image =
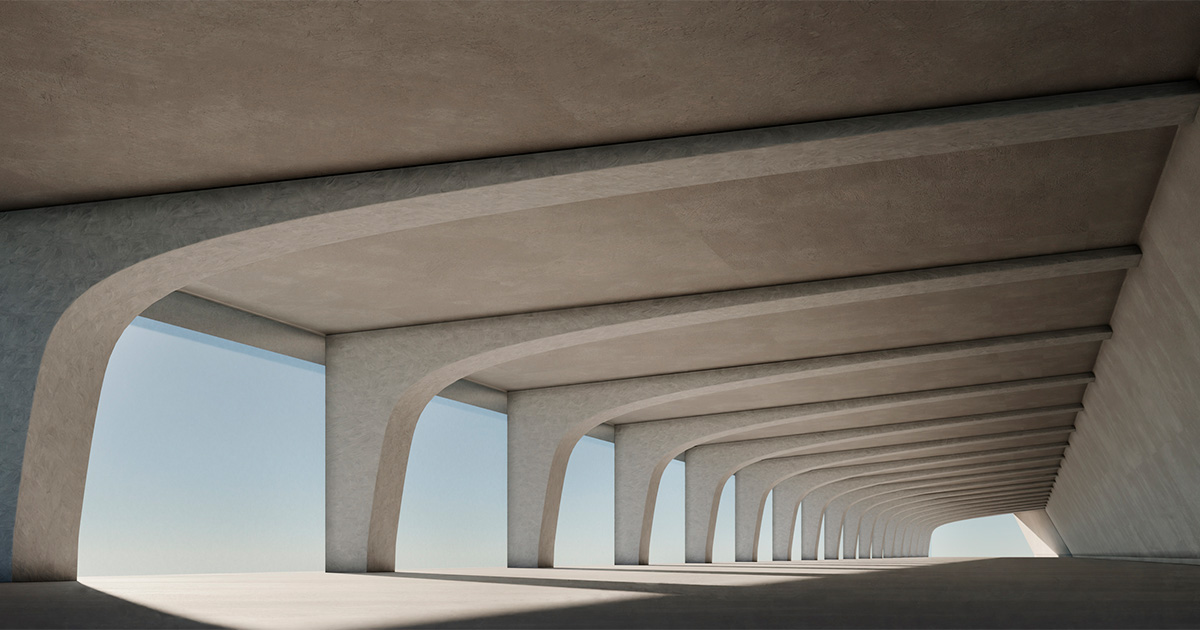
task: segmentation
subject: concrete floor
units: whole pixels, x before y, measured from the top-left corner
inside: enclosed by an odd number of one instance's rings
[[[85,578],[79,582],[0,584],[0,627],[7,628],[344,628],[547,628],[551,627],[620,628],[814,627],[837,628],[888,627],[1040,627],[1139,628],[1200,627],[1200,566],[1091,559],[935,559],[812,562],[535,569],[464,569],[384,574],[283,573]]]

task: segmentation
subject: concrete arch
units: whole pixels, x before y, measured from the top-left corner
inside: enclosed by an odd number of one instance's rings
[[[916,515],[919,511],[914,509],[912,513],[902,517],[893,519],[890,530],[891,540],[890,546],[886,541],[889,534],[885,533],[885,548],[890,548],[896,556],[902,556],[908,554],[915,523],[922,517]],[[1047,495],[1053,480],[1036,483],[1028,483],[1022,486],[1012,485],[1004,489],[995,488],[984,491],[956,495],[964,501],[984,500],[1000,498],[1004,498],[1021,489],[1034,492],[1042,489]]]
[[[901,534],[897,536],[897,555],[901,557],[927,556],[929,541],[935,528],[934,521],[950,518],[962,520],[955,516],[950,516],[954,511],[939,511],[932,515],[913,517],[902,524]],[[993,514],[1001,514],[1019,510],[1022,506],[1011,507],[1005,504],[998,512],[994,509],[990,510]],[[979,514],[983,516],[988,514]]]
[[[1057,449],[1062,447],[1061,441],[1005,448],[1005,437],[985,439],[975,441],[977,448],[968,452],[863,465],[834,466],[791,474],[777,486],[773,506],[773,558],[777,560],[792,559],[797,509],[804,503],[804,510],[801,514],[802,559],[811,560],[816,558],[818,536],[827,496],[816,497],[816,502],[808,498],[812,489],[851,475],[910,467],[951,464],[982,460],[994,461],[998,457],[1010,457],[1015,454],[1025,456],[1045,451],[1048,446]]]
[[[836,541],[841,533],[841,514],[837,516],[836,523],[827,510],[830,502],[839,494],[855,484],[865,483],[856,480],[863,475],[888,472],[898,470],[910,470],[927,464],[921,459],[824,468],[793,476],[776,486],[775,492],[781,508],[795,513],[797,505],[803,505],[801,516],[802,559],[817,559],[818,543],[823,517],[826,524],[826,557],[837,557]]]
[[[847,505],[853,498],[857,491],[869,491],[879,487],[881,483],[870,478],[884,475],[873,475],[842,480],[828,485],[830,496],[824,507],[824,535],[825,541],[824,558],[838,557],[840,551],[847,551],[841,555],[847,558],[853,558],[856,545],[857,530],[852,532],[845,519]],[[1014,470],[993,470],[986,473],[956,477],[949,481],[927,481],[923,484],[916,484],[926,488],[950,486],[961,487],[982,487],[992,481],[1026,478],[1053,479],[1057,469],[1057,461],[1052,465],[1045,465],[1033,468],[1027,467]],[[930,479],[927,472],[924,479]]]
[[[1044,504],[1049,495],[1049,489],[1042,493],[1033,492],[1029,498],[1020,499],[1020,493],[993,494],[991,504],[986,498],[974,499],[962,498],[960,503],[950,502],[949,506],[940,503],[934,508],[914,508],[907,516],[898,518],[889,530],[892,540],[883,547],[892,551],[893,557],[910,557],[917,553],[919,539],[923,539],[925,534],[924,521],[934,517],[941,517],[954,509],[954,505],[986,505],[997,506],[1002,509],[998,514],[1023,509],[1028,505]],[[1024,504],[1014,504],[1012,500],[1027,500]],[[1000,503],[996,503],[997,497]]]
[[[510,392],[509,426],[531,424],[539,434],[556,433],[560,441],[569,442],[580,426],[594,426],[631,413],[679,400],[780,382],[801,382],[808,378],[1009,351],[1088,343],[1112,337],[1110,328],[1095,327],[797,360]],[[770,410],[703,417],[622,424],[615,427],[616,457],[616,563],[621,564],[647,564],[658,483],[667,464],[689,448],[737,430],[761,427],[797,418],[780,416]],[[552,485],[550,479],[516,477],[517,488],[539,489]],[[829,405],[795,408],[800,417],[829,417]],[[536,456],[527,447],[509,455],[523,459]],[[873,401],[882,405],[900,402],[894,399]],[[533,542],[524,542],[524,549],[534,548]],[[516,532],[529,532],[528,525]]]
[[[826,418],[868,409],[881,409],[964,396],[983,395],[1010,388],[1052,386],[1043,382],[960,388],[817,403],[787,407],[620,425],[616,428],[618,493],[617,502],[618,538],[628,544],[623,559],[633,558],[631,541],[638,540],[638,560],[648,558],[649,540],[658,481],[667,464],[678,455],[705,442],[741,431],[804,419]],[[723,483],[743,465],[761,458],[762,453],[784,454],[839,444],[846,444],[892,431],[901,432],[960,423],[997,421],[1015,418],[1068,413],[1079,410],[1077,404],[1057,407],[926,421],[926,425],[908,423],[869,428],[808,433],[789,437],[755,441],[748,459],[739,454],[704,475],[705,479],[697,482],[712,491],[714,512]],[[763,502],[770,491],[768,486],[762,493]],[[735,452],[721,447],[727,456]]]
[[[930,550],[931,537],[938,527],[962,520],[1006,513],[995,509],[965,509],[941,514],[936,517],[931,517],[923,522],[923,528],[917,544],[915,554],[920,557],[928,557]]]
[[[884,501],[921,490],[953,484],[957,481],[996,473],[951,473],[934,476],[928,476],[884,483],[849,492],[835,499],[843,510],[843,557],[869,557],[869,548],[859,543],[866,540],[862,535],[862,518],[866,511]],[[1063,458],[1060,453],[1051,456],[1014,460],[1010,462],[1001,461],[990,464],[992,470],[1003,469],[1006,465],[1018,470],[1041,466],[1058,466]]]
[[[79,513],[94,414],[107,357],[124,327],[151,303],[194,280],[273,256],[368,235],[472,217],[667,188],[910,156],[1179,124],[1194,113],[1196,85],[1189,82],[882,116],[363,174],[67,206],[58,209],[6,213],[0,220],[14,273],[3,282],[18,327],[9,329],[3,340],[5,423],[26,437],[23,451],[6,449],[4,461],[21,462],[19,481],[15,470],[5,470],[3,505],[12,509],[12,556],[0,562],[16,580],[74,578]],[[455,373],[449,368],[432,373],[394,406],[384,444],[372,518],[364,568],[350,560],[351,570],[390,568],[391,563],[388,516],[400,508],[394,473],[403,471],[404,432],[411,432],[411,411],[427,390]],[[49,271],[62,280],[47,288],[38,281]],[[95,256],[80,256],[80,250],[91,247]],[[952,128],[951,134],[930,132],[939,128]]]
[[[866,481],[832,499],[826,507],[826,539],[835,534],[842,538],[842,558],[856,558],[858,535],[858,512],[852,512],[851,508],[890,492],[948,486],[960,482],[981,482],[991,478],[999,479],[1040,470],[1053,474],[1062,460],[1058,457],[1042,458],[1032,458],[997,464],[987,468],[980,468],[975,472],[943,473],[939,475],[898,473],[909,476],[904,479],[888,481]],[[827,545],[825,556],[836,555],[836,550],[832,555]]]
[[[1011,492],[1048,490],[1053,481],[1053,477],[1041,476],[1032,477],[1014,478],[983,485],[964,486],[949,490],[945,489],[934,492],[929,492],[909,498],[917,502],[938,500],[944,497],[953,497],[965,501],[977,499],[981,500],[1007,496]],[[893,529],[893,541],[901,541],[908,532],[905,528],[910,521],[904,520]]]
[[[760,506],[772,488],[787,478],[815,469],[843,465],[870,458],[1005,439],[1038,438],[1048,435],[1063,435],[1071,430],[1068,424],[1037,430],[919,442],[919,437],[910,442],[897,445],[825,452],[800,456],[795,454],[814,450],[818,445],[831,443],[830,437],[835,436],[848,446],[867,437],[950,426],[970,426],[979,422],[985,429],[988,422],[1014,417],[1006,412],[1002,417],[993,414],[889,425],[838,432],[819,433],[698,447],[687,452],[687,498],[688,512],[686,536],[689,562],[705,562],[711,555],[713,527],[720,490],[729,477],[742,470],[751,470],[745,475],[757,477],[754,487],[760,489]],[[1053,407],[1054,411],[1038,410],[1025,410],[1029,415],[1062,416],[1062,410]]]
[[[859,557],[866,557],[877,558],[884,550],[884,535],[888,521],[899,511],[919,504],[920,500],[914,502],[912,496],[899,496],[877,503],[864,513],[860,533],[860,550]]]
[[[882,557],[894,557],[896,528],[899,523],[907,518],[937,512],[953,506],[966,505],[993,505],[999,503],[1007,503],[1017,499],[1023,500],[1028,499],[1030,504],[1039,502],[1044,503],[1050,491],[1049,486],[1042,489],[1014,491],[1007,493],[988,493],[981,497],[969,497],[947,496],[939,498],[928,498],[915,503],[911,502],[889,509],[876,525],[871,557],[874,557],[876,541]]]
[[[1004,475],[981,481],[951,483],[934,488],[925,488],[924,492],[912,493],[914,497],[951,493],[974,494],[984,494],[999,488],[1006,488],[1021,484],[1047,484],[1053,481],[1053,472],[1048,474],[1044,471],[1039,471],[1032,474]],[[806,537],[803,531],[801,538],[806,559],[829,559],[838,557],[839,541],[842,531],[840,527],[827,527],[826,532],[832,531],[833,541],[827,538],[823,556],[818,555],[818,539],[809,532]],[[811,511],[819,512],[818,505],[812,506]],[[827,520],[832,517],[827,511],[824,516]],[[810,510],[807,504],[803,509]],[[819,516],[816,522],[820,523]],[[851,554],[848,558],[855,557]]]

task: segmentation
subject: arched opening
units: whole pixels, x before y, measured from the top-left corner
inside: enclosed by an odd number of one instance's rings
[[[615,517],[614,482],[615,452],[613,443],[586,436],[579,440],[571,454],[564,479],[555,544],[555,566],[579,566],[612,565],[614,561],[614,521]]]
[[[1004,514],[963,520],[941,525],[934,530],[930,542],[929,557],[1031,557],[1033,554],[1013,514]]]
[[[735,558],[734,538],[735,532],[735,526],[734,522],[735,510],[734,504],[735,500],[736,476],[730,476],[723,488],[720,496],[715,524],[714,540],[712,558],[712,562],[734,562]]]
[[[685,559],[685,462],[675,459],[668,463],[660,479],[651,530],[650,554],[649,559],[651,564],[662,563],[682,563]]]
[[[426,407],[416,426],[405,478],[404,499],[400,513],[395,557],[397,570],[460,567],[506,567],[507,428],[504,414],[436,396]]]
[[[79,542],[79,575],[108,575],[321,570],[324,553],[324,370],[322,366],[140,317],[123,333],[110,358],[99,404],[84,495]]]

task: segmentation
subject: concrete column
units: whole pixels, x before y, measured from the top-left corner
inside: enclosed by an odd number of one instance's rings
[[[843,541],[843,558],[854,558],[857,545],[857,520],[851,521],[847,518],[849,505],[864,491],[876,490],[885,486],[879,479],[894,475],[871,475],[842,481],[831,485],[838,494],[827,503],[825,521],[825,557],[836,557],[837,549],[831,546],[830,540],[841,537]],[[991,482],[1021,479],[1038,479],[1053,480],[1057,467],[1025,469],[1007,473],[997,472],[952,477],[950,482],[943,482],[942,487],[946,485],[962,488],[967,488],[984,486]],[[934,479],[924,483],[908,484],[920,487],[939,487],[936,477],[931,477],[928,471],[915,471],[924,474],[916,479]]]
[[[939,493],[937,498],[926,497],[918,500],[907,499],[889,506],[879,511],[873,528],[871,546],[871,557],[890,557],[888,555],[894,534],[895,519],[902,518],[914,511],[935,509],[939,509],[944,504],[975,500],[975,495],[965,498],[957,496],[953,493]],[[994,496],[990,496],[978,500],[984,502],[996,500]]]
[[[951,493],[936,499],[921,502],[915,505],[909,505],[895,511],[887,520],[883,527],[884,531],[881,546],[883,557],[895,557],[899,550],[897,536],[899,527],[901,527],[911,518],[950,506],[967,505],[986,505],[1008,500],[1025,499],[1044,502],[1049,490],[1049,484],[1015,486],[1002,492],[994,491],[982,494],[974,493],[961,494]]]
[[[828,512],[842,515],[840,519],[845,533],[843,537],[843,557],[848,558],[856,557],[861,516],[873,499],[906,490],[984,481],[996,478],[1006,478],[1040,472],[1053,474],[1062,457],[1026,458],[1004,462],[990,462],[957,466],[951,466],[861,477],[865,485],[848,491],[835,498],[827,507]]]
[[[795,510],[792,506],[780,507],[780,498],[796,496],[805,501],[801,514],[802,559],[816,559],[818,537],[826,503],[833,495],[823,492],[808,498],[810,492],[831,482],[850,476],[885,470],[970,461],[974,458],[994,456],[997,452],[997,448],[987,449],[988,445],[1003,446],[1006,439],[1010,441],[1017,435],[1034,437],[1056,433],[1041,434],[1036,430],[1032,432],[1019,432],[918,443],[901,447],[876,447],[890,450],[860,449],[859,453],[851,452],[833,453],[836,459],[823,467],[809,466],[805,469],[789,471],[787,481],[781,481],[775,488],[787,490],[786,494],[776,494],[775,507],[784,511]],[[963,446],[970,449],[974,444],[975,449],[964,453],[889,461],[858,465],[844,465],[845,462],[864,458],[857,455],[870,451],[868,457],[895,454],[912,454],[948,446]],[[1033,449],[1043,448],[1044,443],[1031,446],[1016,447],[1009,453],[1025,453]],[[772,464],[784,466],[792,464],[796,458],[772,460]]]
[[[346,240],[461,219],[656,190],[928,154],[1176,124],[1195,114],[1194,83],[1178,83],[798,125],[430,166],[3,213],[0,218],[0,251],[5,263],[0,288],[8,318],[0,342],[0,427],[9,438],[0,446],[0,580],[72,579],[75,574],[78,524],[94,415],[108,355],[126,325],[142,310],[173,291],[208,276],[276,256]]]
[[[898,511],[942,492],[943,488],[925,488],[921,489],[908,489],[888,494],[872,500],[870,504],[862,514],[860,530],[860,557],[880,557],[884,525],[889,518]]]
[[[590,416],[588,423],[598,423],[686,397],[842,373],[992,353],[1093,342],[1107,338],[1112,333],[1105,327],[1096,327],[808,359],[525,391],[521,394],[556,398],[555,406],[564,418]],[[622,480],[616,487],[616,560],[618,564],[647,563],[658,476],[671,460],[692,446],[742,430],[762,428],[802,418],[823,418],[856,411],[974,395],[984,395],[995,390],[955,388],[911,395],[874,397],[705,416],[617,425],[616,475]],[[738,558],[757,557],[753,543],[762,517],[761,507],[751,523],[743,512],[738,512]],[[1079,405],[1064,405],[1045,409],[979,416],[979,422],[1079,410]],[[841,443],[857,436],[852,433],[829,434],[819,438],[828,444]],[[737,488],[757,488],[756,482],[739,479]],[[1001,387],[1039,387],[1038,383],[1001,385]]]
[[[773,532],[772,559],[776,561],[788,561],[792,559],[797,513],[801,506],[801,500],[807,489],[799,486],[781,487],[776,489],[772,505]]]
[[[737,471],[735,527],[735,551],[737,561],[757,561],[758,544],[766,498],[780,478],[779,466],[773,462],[763,465],[751,465]],[[808,434],[809,439],[822,439],[840,436],[855,436],[855,434],[839,431]],[[1034,415],[1028,417],[1038,417],[1037,410],[1027,410]],[[1053,415],[1059,412],[1047,411],[1046,415]],[[947,419],[950,424],[955,424],[956,419]],[[845,442],[840,440],[836,442],[823,442],[828,444]],[[1004,418],[1012,418],[1012,414],[1005,414]],[[780,440],[779,445],[791,444]],[[1061,406],[1072,408],[1076,406]],[[985,417],[981,421],[990,419]],[[899,427],[902,431],[906,427]],[[1056,407],[1047,409],[1060,409]],[[765,444],[765,440],[759,442]]]
[[[687,556],[693,558],[711,558],[712,527],[721,489],[727,479],[740,469],[773,456],[787,455],[830,443],[888,434],[994,421],[991,416],[982,421],[978,416],[964,417],[831,432],[700,446],[689,450],[686,454],[688,466],[688,496],[693,498],[688,508],[685,546],[689,549]],[[932,441],[885,447],[809,455],[806,459],[787,462],[793,464],[804,462],[808,469],[844,463],[858,459],[998,440],[1060,435],[1070,431],[1068,427]],[[793,466],[780,474],[778,480],[802,471]],[[764,499],[769,487],[761,494]],[[1086,376],[1071,377],[1086,380]],[[756,506],[744,508],[756,511]]]
[[[1026,501],[1015,505],[1021,506],[1029,504],[1043,503],[1048,492],[1048,488],[1014,486],[1007,490],[981,495],[980,494],[949,496],[915,505],[899,512],[892,518],[893,534],[890,547],[900,554],[905,535],[914,525],[931,517],[945,514],[961,507],[1002,506],[1006,508],[1015,501]],[[1001,512],[1010,510],[1001,508]],[[885,550],[889,547],[885,544]]]
[[[689,397],[837,374],[1026,349],[1095,342],[1109,337],[1111,333],[1105,326],[833,356],[542,389],[521,391],[521,396],[547,398],[543,406],[554,407],[562,418],[587,418],[582,424],[597,424],[653,406]],[[850,406],[895,404],[895,399],[869,399],[837,408],[827,403],[690,418],[617,425],[616,430],[616,560],[618,564],[648,563],[650,535],[659,477],[669,461],[693,446],[736,429],[749,430],[803,417],[826,417]],[[757,534],[739,536],[738,558],[754,557],[756,551],[744,542]],[[739,512],[739,532],[750,527]],[[751,487],[739,481],[738,488]],[[761,509],[756,521],[761,523]]]

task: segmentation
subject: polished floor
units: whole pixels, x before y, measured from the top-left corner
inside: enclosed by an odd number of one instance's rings
[[[951,559],[947,558],[629,567],[445,570],[364,575],[308,573],[236,574],[84,578],[80,582],[0,584],[0,627],[7,628],[360,628],[874,628],[1013,628],[1145,628],[1200,627],[1200,566],[1093,559]]]

